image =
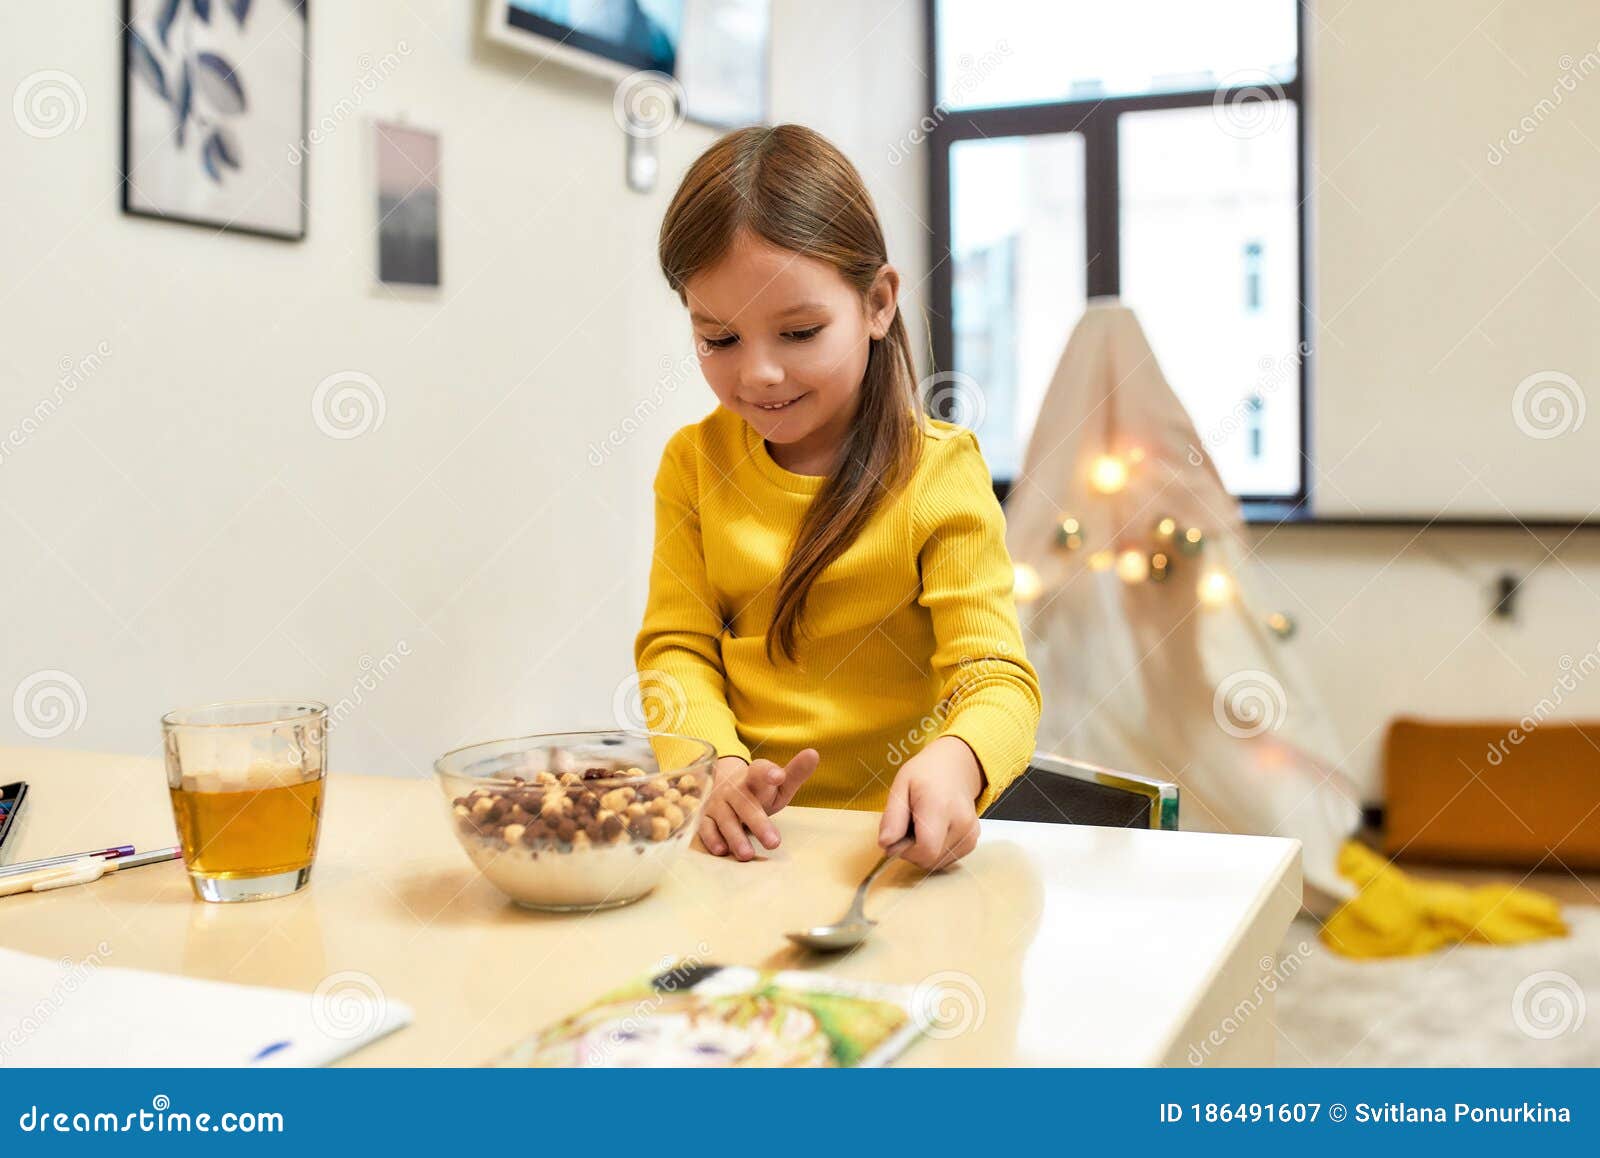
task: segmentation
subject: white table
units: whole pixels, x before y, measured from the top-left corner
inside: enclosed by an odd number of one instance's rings
[[[1300,845],[1293,840],[988,821],[978,850],[955,870],[926,878],[903,864],[886,871],[867,906],[881,923],[871,942],[842,958],[807,958],[789,947],[781,931],[834,918],[875,856],[876,814],[795,808],[780,815],[784,844],[763,861],[742,864],[689,849],[657,892],[632,906],[588,916],[551,916],[518,909],[477,876],[447,825],[442,795],[432,782],[333,772],[319,854],[310,889],[290,898],[231,907],[193,900],[180,862],[143,867],[87,886],[0,899],[0,946],[78,961],[107,941],[110,964],[311,991],[336,971],[359,970],[416,1011],[416,1022],[349,1059],[367,1065],[477,1064],[523,1036],[676,954],[732,964],[817,967],[847,977],[913,984],[938,978],[969,1002],[962,1032],[916,1043],[902,1065],[1268,1064],[1273,1058],[1271,958],[1300,904]],[[0,748],[0,782],[30,781],[30,810],[14,860],[130,842],[144,848],[176,843],[162,768],[156,760],[35,748]]]

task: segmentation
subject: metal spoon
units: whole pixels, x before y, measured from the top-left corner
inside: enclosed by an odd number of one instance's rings
[[[909,836],[893,844],[864,878],[856,891],[852,905],[844,917],[837,923],[818,926],[806,930],[789,932],[785,935],[794,943],[818,951],[835,951],[853,947],[866,939],[877,922],[867,919],[864,914],[864,901],[868,889],[889,863],[914,844],[914,837]]]

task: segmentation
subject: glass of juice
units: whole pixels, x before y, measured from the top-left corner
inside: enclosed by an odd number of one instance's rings
[[[313,701],[251,701],[208,705],[169,712],[162,720],[166,768],[171,801],[188,874],[196,896],[206,901],[227,902],[267,899],[292,894],[308,884],[318,839],[326,766],[327,707]]]

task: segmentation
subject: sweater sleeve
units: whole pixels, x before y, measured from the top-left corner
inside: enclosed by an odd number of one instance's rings
[[[707,576],[695,480],[698,468],[693,429],[676,433],[666,447],[655,482],[655,536],[646,612],[635,642],[634,657],[651,726],[704,739],[714,746],[718,756],[736,755],[748,761],[751,755],[737,734],[735,719],[727,701],[720,647],[724,619]]]
[[[980,815],[1029,765],[1040,720],[1041,701],[1036,672],[1025,655],[1013,597],[1014,569],[1004,542],[1004,519],[975,436],[965,431],[940,448],[948,457],[931,475],[918,499],[921,587],[919,603],[930,611],[935,642],[932,667],[940,683],[941,735],[957,736],[969,745],[982,766],[986,784],[976,804]]]

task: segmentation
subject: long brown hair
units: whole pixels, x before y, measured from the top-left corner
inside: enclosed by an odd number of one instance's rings
[[[721,137],[691,165],[667,209],[659,236],[659,261],[668,283],[684,301],[686,280],[719,262],[742,229],[780,248],[829,263],[864,299],[887,260],[884,237],[871,197],[853,164],[817,132],[796,124],[742,128]],[[921,449],[922,419],[910,339],[898,308],[883,339],[871,339],[857,416],[836,467],[808,507],[783,570],[765,648],[770,662],[776,649],[792,662],[807,596],[818,575],[850,546],[878,508],[913,475]]]

